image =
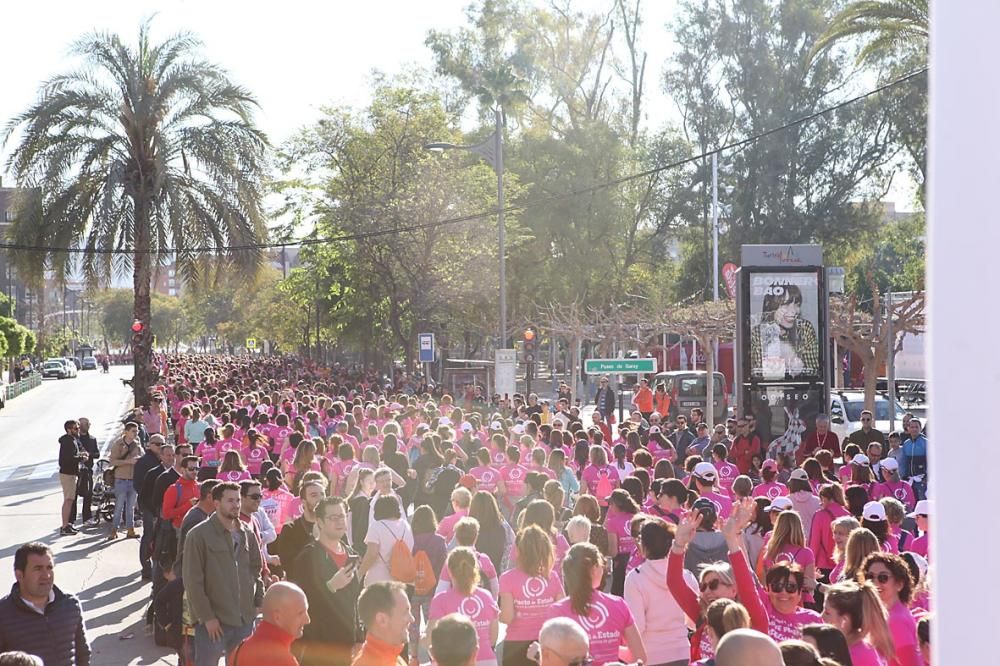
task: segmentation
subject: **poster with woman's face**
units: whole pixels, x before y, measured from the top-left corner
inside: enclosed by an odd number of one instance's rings
[[[822,377],[819,331],[819,299],[817,274],[813,272],[754,272],[749,276],[750,358],[748,369],[751,381],[817,380]]]

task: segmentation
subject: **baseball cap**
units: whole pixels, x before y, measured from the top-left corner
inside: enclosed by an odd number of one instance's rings
[[[898,471],[898,463],[895,459],[890,457],[880,461],[880,467],[892,471]]]
[[[705,520],[712,522],[718,513],[718,510],[715,503],[711,500],[707,498],[699,498],[691,505],[691,510],[699,512]]]
[[[466,474],[459,478],[458,485],[466,488],[470,490],[475,489],[476,485],[476,478],[470,474]]]
[[[449,417],[443,416],[438,419],[439,426],[440,425],[450,425],[451,421]]]
[[[523,424],[518,423],[513,426],[512,431],[515,434],[519,435],[523,434],[525,430]]]
[[[773,499],[770,504],[766,507],[766,511],[770,512],[779,511],[792,510],[793,506],[792,501],[787,497],[781,496]]]
[[[661,431],[660,427],[655,425],[654,425],[649,428],[648,432],[649,434],[653,434],[660,433]]]
[[[858,453],[850,461],[852,465],[859,466],[863,466],[867,467],[870,466],[870,461],[868,457],[864,454]]]
[[[771,459],[766,459],[762,464],[761,470],[777,471],[777,464],[775,460]]]
[[[490,429],[493,430],[502,430],[502,425],[500,421],[493,421],[490,425]]]
[[[809,477],[807,472],[802,468],[798,468],[793,470],[790,474],[790,480],[809,481]]]
[[[932,505],[930,500],[919,500],[915,506],[915,510],[907,516],[911,517],[915,517],[918,515],[932,515]]]
[[[713,482],[717,480],[718,472],[712,463],[704,462],[700,462],[695,467],[693,471],[693,475],[705,481]]]
[[[863,519],[876,522],[886,521],[886,514],[885,509],[881,503],[877,501],[869,501],[864,506],[862,514]]]
[[[471,423],[465,422],[463,422],[460,428],[462,432],[471,432],[473,429]]]

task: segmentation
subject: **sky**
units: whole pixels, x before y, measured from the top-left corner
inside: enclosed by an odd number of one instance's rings
[[[466,24],[465,10],[471,0],[282,0],[274,2],[219,0],[36,0],[32,2],[5,2],[0,20],[0,127],[35,101],[40,82],[73,68],[74,60],[67,54],[71,43],[91,30],[115,32],[133,42],[141,21],[154,15],[153,39],[182,30],[192,31],[204,41],[203,56],[227,69],[235,81],[251,89],[262,105],[256,121],[276,146],[291,136],[297,129],[317,119],[322,105],[365,106],[373,70],[394,74],[414,65],[432,68],[431,52],[423,43],[430,29],[452,30]],[[665,24],[670,21],[678,0],[645,0],[642,4],[645,24],[640,35],[649,54],[647,69],[647,111],[650,125],[656,127],[677,113],[659,84],[672,45]],[[609,0],[572,0],[573,9],[606,9]],[[906,194],[893,192],[889,197],[901,203]],[[11,147],[0,147],[0,157],[5,161]],[[2,179],[9,184],[12,179],[5,173]]]

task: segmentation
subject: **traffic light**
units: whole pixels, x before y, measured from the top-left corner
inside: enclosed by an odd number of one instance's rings
[[[131,326],[132,331],[137,334],[142,332],[144,325],[142,321],[138,319],[136,319]]]
[[[525,327],[523,334],[523,342],[524,360],[526,364],[533,364],[535,360],[535,355],[537,340],[537,331],[533,326]]]

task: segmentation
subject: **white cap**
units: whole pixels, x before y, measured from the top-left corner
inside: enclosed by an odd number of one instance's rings
[[[771,500],[771,503],[766,507],[766,511],[771,512],[778,511],[793,510],[793,503],[788,497],[780,496]]]
[[[911,517],[915,517],[918,515],[926,515],[930,516],[932,513],[932,505],[931,500],[921,500],[916,503],[914,511],[907,516]]]
[[[518,423],[513,426],[512,431],[515,434],[519,434],[517,435],[523,434],[525,430],[523,424]]]
[[[864,454],[858,452],[851,460],[851,464],[857,466],[863,466],[867,467],[870,466],[870,461],[868,457]]]
[[[714,482],[717,480],[718,474],[716,468],[712,463],[705,462],[697,463],[693,471],[693,475],[705,481]]]
[[[790,480],[809,481],[809,477],[807,472],[802,468],[795,468],[790,474]]]
[[[886,521],[887,518],[884,506],[879,501],[869,501],[864,506],[862,514],[863,519],[875,522],[879,522]]]
[[[500,421],[493,421],[490,425],[490,429],[493,430],[502,430],[502,425]]]
[[[660,427],[655,425],[649,427],[648,434],[653,434],[660,433],[661,431]]]
[[[443,416],[438,419],[439,426],[440,425],[450,425],[451,421],[449,417]]]
[[[898,471],[898,462],[892,456],[880,461],[880,467],[887,470],[894,471]]]
[[[462,432],[472,432],[473,428],[471,424],[467,422],[463,422],[460,428]]]

